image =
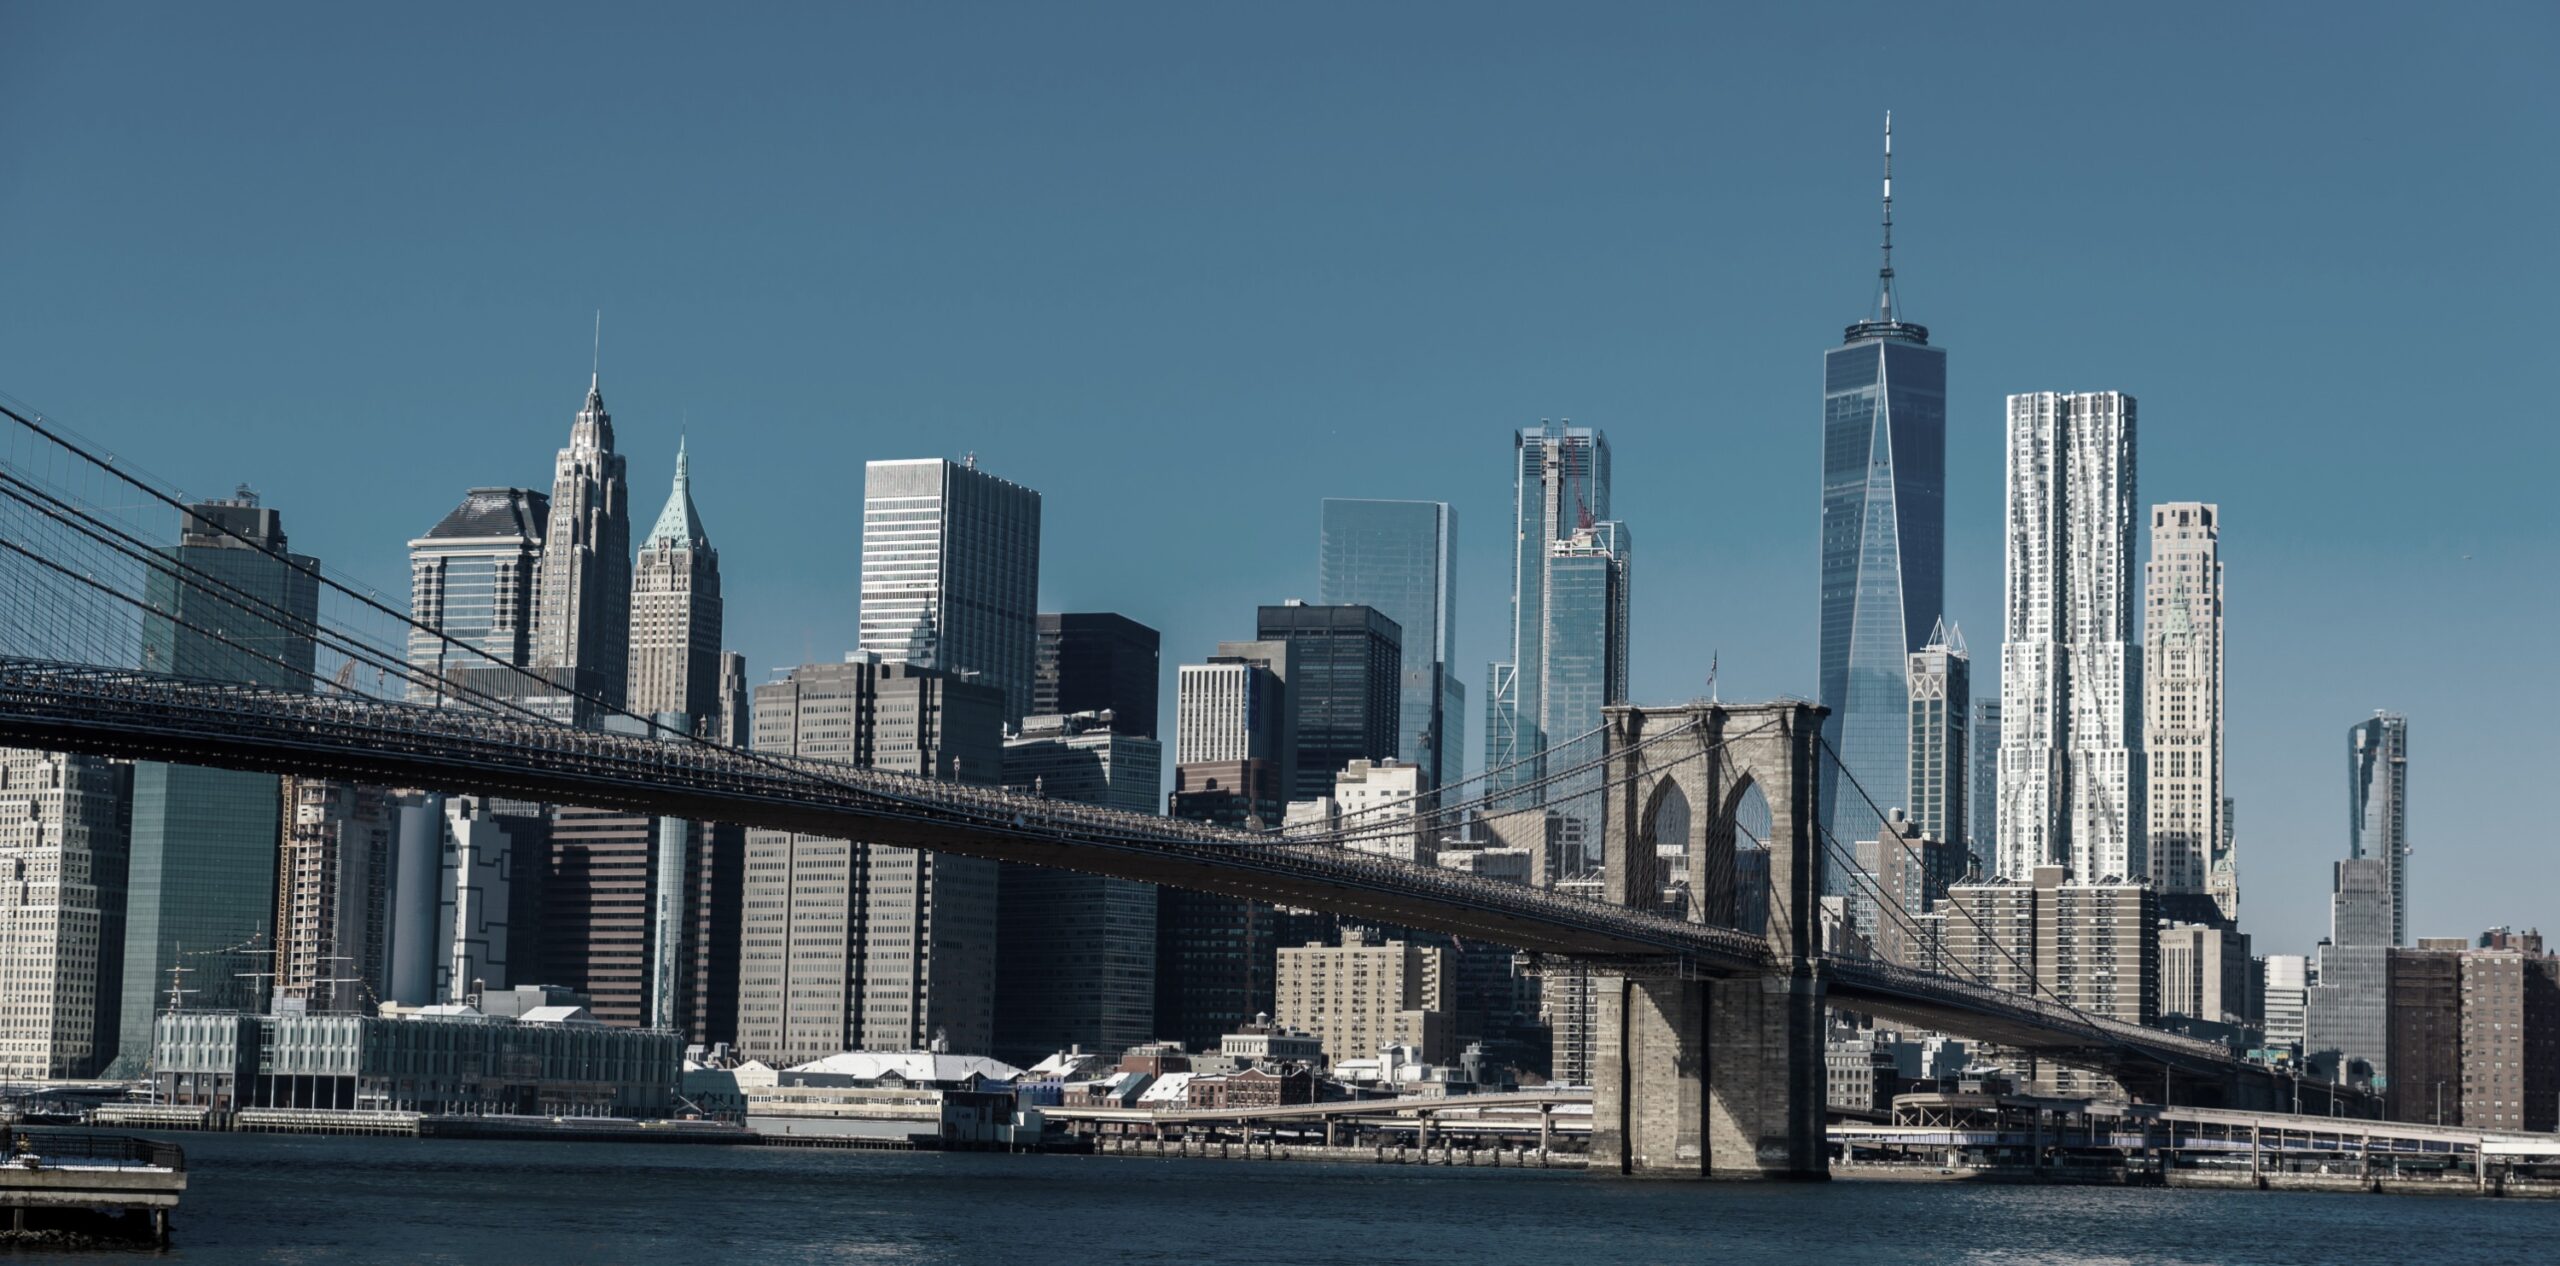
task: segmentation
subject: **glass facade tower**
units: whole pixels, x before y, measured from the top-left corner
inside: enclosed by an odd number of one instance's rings
[[[2387,870],[2388,945],[2407,945],[2406,910],[2408,842],[2406,828],[2407,721],[2404,715],[2380,712],[2350,729],[2350,858],[2380,860]]]
[[[1824,354],[1820,561],[1819,702],[1828,709],[1823,735],[1838,759],[1822,761],[1820,792],[1830,834],[1841,849],[1878,835],[1880,811],[1908,805],[1908,657],[1921,649],[1943,611],[1946,351],[1930,345],[1926,327],[1903,320],[1897,310],[1891,261],[1891,127],[1887,119],[1883,194],[1884,253],[1875,315],[1847,327],[1842,345]],[[1846,877],[1831,867],[1825,881],[1835,889]]]
[[[189,1008],[259,1010],[266,1002],[259,982],[272,976],[273,921],[282,798],[278,777],[144,761],[134,766],[131,844],[116,1077],[139,1070],[151,1057],[154,1017],[165,1007],[175,965]],[[280,516],[244,491],[240,497],[188,507],[177,546],[162,550],[172,561],[220,582],[201,588],[160,570],[149,574],[142,635],[144,668],[188,677],[298,691],[311,689],[318,599],[317,560],[287,552]]]
[[[1324,605],[1368,605],[1394,620],[1403,632],[1399,757],[1420,768],[1434,787],[1457,779],[1463,759],[1456,737],[1464,733],[1464,693],[1452,671],[1455,564],[1455,511],[1445,502],[1329,499],[1322,501],[1318,599]]]
[[[1610,445],[1599,429],[1548,423],[1515,434],[1514,578],[1510,659],[1488,666],[1485,765],[1493,789],[1533,782],[1540,774],[1538,759],[1552,739],[1570,738],[1579,731],[1550,735],[1542,728],[1548,562],[1555,544],[1610,517]]]

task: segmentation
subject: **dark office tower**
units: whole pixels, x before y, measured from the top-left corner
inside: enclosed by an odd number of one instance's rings
[[[1825,353],[1820,602],[1820,700],[1827,709],[1823,735],[1840,759],[1823,761],[1821,793],[1831,834],[1843,848],[1877,836],[1879,811],[1908,803],[1907,665],[1943,611],[1945,422],[1945,351],[1929,345],[1926,327],[1903,320],[1896,303],[1891,252],[1891,132],[1887,122],[1884,190],[1884,253],[1874,316],[1848,326],[1843,345]],[[1864,796],[1838,776],[1841,765],[1854,777]],[[1842,873],[1830,870],[1835,889]]]
[[[1399,757],[1420,768],[1433,787],[1458,779],[1463,762],[1460,744],[1464,729],[1464,692],[1454,673],[1455,511],[1445,502],[1327,499],[1322,504],[1317,600],[1325,604],[1367,604],[1395,621],[1403,633]]]
[[[1159,631],[1114,613],[1041,613],[1037,619],[1037,649],[1031,715],[1050,716],[1110,712],[1109,728],[1116,733],[1149,740],[1157,737],[1160,639]]]
[[[2406,945],[2407,873],[2407,721],[2404,715],[2378,711],[2375,716],[2350,728],[2350,858],[2379,860],[2385,864],[2388,884],[2388,945]]]
[[[1540,771],[1538,759],[1549,743],[1572,738],[1574,733],[1548,734],[1545,729],[1549,570],[1557,545],[1610,520],[1610,447],[1599,429],[1551,423],[1515,433],[1514,579],[1509,660],[1488,665],[1485,766],[1490,784],[1499,789],[1536,781]]]
[[[276,776],[143,762],[134,769],[131,851],[117,1074],[140,1069],[150,1059],[154,1018],[166,1006],[172,965],[180,965],[189,1008],[263,1010],[271,975],[281,797]],[[318,560],[288,553],[279,515],[244,488],[236,498],[191,505],[184,514],[179,544],[160,551],[170,562],[209,579],[187,584],[166,570],[148,575],[142,634],[143,667],[152,671],[296,691],[312,688]]]
[[[1399,741],[1402,632],[1395,622],[1375,609],[1360,605],[1316,606],[1294,603],[1258,608],[1258,640],[1289,644],[1294,661],[1286,687],[1294,725],[1295,759],[1290,799],[1314,799],[1332,796],[1335,774],[1355,760],[1382,760],[1395,756]]]
[[[671,496],[640,548],[629,596],[629,675],[626,705],[634,714],[682,713],[694,732],[717,736],[722,685],[721,663],[722,605],[718,559],[690,495],[688,458],[680,441]]]
[[[594,377],[574,424],[569,445],[558,451],[537,589],[535,666],[557,686],[619,709],[627,688],[632,557],[624,459],[614,451],[613,429]],[[576,704],[578,718],[585,719],[589,704]]]
[[[749,746],[752,739],[752,692],[746,681],[745,657],[738,652],[722,652],[720,659],[720,680],[716,708],[716,725],[711,735],[724,746]]]
[[[675,1028],[693,1044],[735,1043],[737,1032],[739,965],[744,897],[745,828],[720,823],[685,823],[693,853],[688,862],[688,887],[683,897],[682,967],[675,1002]]]
[[[636,1028],[649,1024],[650,955],[659,819],[612,810],[560,807],[552,810],[548,867],[543,884],[539,931],[539,983],[561,985],[587,994],[591,1013],[605,1024]]]
[[[1024,1067],[1072,1046],[1097,1051],[1122,1050],[1154,1038],[1157,890],[1152,884],[1032,865],[1006,864],[1000,870],[997,992],[992,1053]],[[1117,732],[1107,712],[1029,717],[1003,750],[1003,780],[1007,790],[1145,814],[1160,810],[1162,747],[1155,739]]]
[[[1237,897],[1165,887],[1157,889],[1155,1036],[1184,1043],[1191,1051],[1216,1050],[1222,1036],[1271,1011],[1276,999],[1278,911],[1268,905]]]

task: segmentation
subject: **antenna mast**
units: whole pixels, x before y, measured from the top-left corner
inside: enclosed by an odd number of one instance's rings
[[[1892,183],[1892,133],[1891,114],[1888,110],[1885,115],[1882,196],[1882,260],[1880,275],[1879,320],[1888,323],[1895,320],[1893,287],[1894,271],[1891,261],[1892,243],[1891,239],[1893,198]]]

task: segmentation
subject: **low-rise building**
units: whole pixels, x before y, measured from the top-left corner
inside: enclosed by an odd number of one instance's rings
[[[1186,1087],[1187,1106],[1193,1109],[1230,1109],[1263,1108],[1315,1103],[1315,1082],[1312,1070],[1302,1065],[1278,1070],[1254,1066],[1230,1073],[1191,1076]]]
[[[1222,1035],[1219,1054],[1235,1061],[1239,1068],[1274,1067],[1294,1064],[1321,1069],[1326,1064],[1322,1040],[1312,1033],[1289,1029],[1275,1023],[1266,1013],[1240,1032]]]
[[[675,1032],[607,1027],[577,1007],[540,1007],[515,1018],[492,1016],[456,1003],[382,1015],[173,1012],[160,1016],[155,1027],[153,1082],[161,1103],[214,1109],[273,1108],[406,1111],[434,1115],[528,1115],[648,1118],[670,1116],[681,1076],[682,1040]]]
[[[745,1101],[747,1126],[763,1134],[797,1137],[868,1139],[932,1146],[998,1146],[1037,1142],[1042,1126],[1040,1113],[1023,1109],[1015,1085],[1023,1071],[989,1058],[930,1052],[866,1052],[856,1050],[779,1071],[754,1062],[733,1070]]]

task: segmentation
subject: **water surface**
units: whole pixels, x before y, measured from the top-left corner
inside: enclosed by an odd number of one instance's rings
[[[954,1266],[1073,1266],[1078,1263],[1249,1263],[1253,1266],[1504,1266],[1511,1263],[1813,1263],[2303,1263],[2560,1260],[2560,1201],[1869,1182],[1814,1184],[1631,1182],[1560,1172],[1202,1160],[804,1151],[789,1149],[182,1134],[192,1178],[167,1260],[188,1263],[449,1263],[455,1266],[570,1266],[577,1263],[846,1263]],[[19,1254],[6,1260],[97,1263],[127,1256]]]

